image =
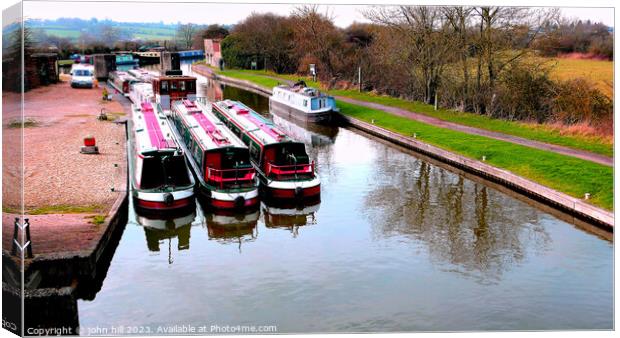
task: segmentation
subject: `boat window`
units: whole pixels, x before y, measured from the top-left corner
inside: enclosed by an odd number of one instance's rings
[[[186,166],[184,155],[163,155],[157,154],[145,158],[143,164],[142,175],[140,183],[140,187],[143,189],[151,189],[161,187],[165,185],[170,186],[184,186],[190,184],[190,181]]]
[[[195,90],[194,85],[195,87],[195,82],[191,81],[188,81],[187,84],[187,90],[190,92],[194,92]]]
[[[175,81],[171,81],[170,83],[170,87],[171,91],[173,91],[177,90],[177,82]]]
[[[161,89],[160,94],[168,94],[168,81],[161,81]]]
[[[256,143],[252,142],[250,144],[250,156],[257,162],[258,162],[260,155],[260,148]]]
[[[303,103],[304,107],[308,107],[307,106],[308,101],[306,100],[304,100]]]
[[[272,162],[277,165],[286,165],[305,164],[309,164],[309,158],[306,152],[305,147],[303,143],[281,143],[275,145],[276,149],[275,153],[275,157]]]
[[[185,81],[179,81],[179,87],[181,91],[185,91],[186,90]]]
[[[228,148],[222,152],[221,163],[221,167],[224,169],[232,169],[247,168],[251,166],[249,159],[248,149],[244,148]]]

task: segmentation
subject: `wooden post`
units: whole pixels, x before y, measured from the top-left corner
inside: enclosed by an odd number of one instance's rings
[[[435,92],[434,101],[434,109],[435,111],[438,110],[438,98],[437,91]]]
[[[362,92],[362,88],[361,75],[361,67],[362,66],[358,67],[358,80],[359,92]]]

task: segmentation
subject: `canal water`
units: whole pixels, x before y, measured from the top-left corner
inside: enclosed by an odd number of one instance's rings
[[[150,220],[138,216],[132,211],[99,292],[92,300],[79,300],[79,321],[83,333],[125,326],[123,334],[183,333],[206,326],[208,334],[212,326],[275,326],[278,332],[334,332],[399,331],[613,329],[613,243],[571,223],[570,218],[544,211],[534,203],[372,137],[350,129],[299,124],[274,116],[275,122],[306,144],[322,181],[322,202],[318,205],[292,209],[274,208],[262,204],[260,211],[249,215],[229,216],[205,214],[199,204],[192,214],[168,220]],[[214,99],[238,99],[268,115],[267,98],[199,78],[199,94]]]

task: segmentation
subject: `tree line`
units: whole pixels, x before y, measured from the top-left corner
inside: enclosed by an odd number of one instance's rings
[[[363,13],[370,23],[354,23],[345,28],[336,27],[332,14],[313,5],[296,7],[288,16],[254,13],[236,25],[222,41],[222,54],[228,68],[249,68],[253,65],[280,73],[309,74],[309,64],[315,64],[322,84],[330,88],[352,88],[360,86],[365,90],[446,107],[506,119],[569,124],[584,123],[602,127],[612,121],[613,101],[584,79],[558,80],[550,76],[554,64],[542,56],[573,52],[599,53],[603,58],[613,57],[613,48],[604,47],[613,42],[612,33],[605,25],[565,21],[557,9],[506,7],[481,7],[381,6],[371,7]],[[552,41],[562,41],[559,45],[568,47],[570,40],[575,43],[568,48],[556,48],[557,43]],[[361,69],[362,83],[357,81]]]

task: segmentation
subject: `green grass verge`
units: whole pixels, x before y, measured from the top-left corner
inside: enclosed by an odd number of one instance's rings
[[[95,205],[70,205],[62,204],[60,205],[56,205],[44,206],[30,209],[26,209],[26,214],[33,215],[56,214],[67,214],[90,213],[98,213],[103,212],[105,208],[101,205],[93,204]]]
[[[593,196],[589,202],[595,205],[609,210],[613,210],[613,168],[587,161],[542,150],[535,149],[506,142],[437,127],[377,110],[341,102],[340,107],[343,114],[368,122],[375,120],[374,124],[389,130],[409,136],[416,132],[418,139],[441,148],[475,159],[479,159],[486,155],[486,162],[496,167],[508,170],[514,173],[575,197],[582,199],[585,193],[589,193]]]
[[[607,156],[613,156],[613,145],[600,138],[596,137],[575,136],[563,135],[557,130],[551,129],[543,125],[536,125],[519,122],[496,119],[486,116],[446,109],[439,109],[435,111],[433,106],[418,102],[409,101],[393,97],[373,95],[369,93],[363,93],[353,90],[332,90],[328,91],[333,95],[343,96],[363,101],[371,102],[399,108],[437,118],[443,120],[459,124],[520,137],[527,139],[584,150]]]
[[[352,98],[357,100],[371,102],[399,108],[418,113],[423,114],[447,121],[478,128],[502,133],[542,142],[564,146],[576,149],[580,149],[607,156],[613,156],[613,144],[598,137],[563,135],[557,130],[552,129],[544,125],[537,125],[491,118],[487,116],[447,109],[439,109],[435,111],[433,105],[386,96],[375,95],[365,92],[361,93],[355,90],[329,90],[329,94]],[[294,81],[302,77],[295,75],[281,74],[260,70],[228,70],[222,71],[216,70],[217,74],[245,80],[270,88],[280,83],[276,78]],[[320,87],[320,84],[305,78],[306,83],[311,86]]]
[[[91,223],[97,225],[103,224],[105,221],[106,216],[104,215],[95,215],[89,218],[91,218],[90,224]]]

